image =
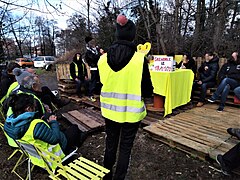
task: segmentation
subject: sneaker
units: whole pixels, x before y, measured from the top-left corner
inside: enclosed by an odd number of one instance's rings
[[[215,99],[211,97],[211,98],[208,99],[208,102],[213,103],[216,101]]]
[[[236,137],[240,140],[240,129],[236,128],[228,128],[227,131],[230,135]]]
[[[223,160],[223,156],[219,154],[216,156],[216,162],[220,165],[221,169],[221,171],[224,175],[229,176],[231,176],[231,171],[226,165]]]
[[[89,100],[93,102],[97,101],[96,100],[93,96],[91,96],[87,98],[89,99]]]
[[[201,107],[205,104],[202,102],[198,102],[196,106],[197,107]]]
[[[219,107],[217,110],[217,112],[223,112],[223,109],[225,108]]]

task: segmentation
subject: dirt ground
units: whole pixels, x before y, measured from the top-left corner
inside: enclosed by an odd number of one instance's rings
[[[189,155],[152,139],[141,129],[139,129],[132,151],[131,161],[126,180],[145,180],[178,179],[228,179],[240,179],[240,176],[234,175],[231,177],[226,177],[211,167],[216,167],[216,164],[212,162],[203,161]],[[103,164],[103,160],[105,136],[104,131],[89,135],[79,151],[83,156],[101,165]],[[11,160],[6,160],[13,151],[8,145],[2,131],[0,131],[0,172],[0,179],[19,179],[15,174],[11,173],[11,170],[20,154],[15,155]],[[57,83],[55,73],[47,72],[40,76],[42,83],[49,86],[51,90],[57,89]],[[48,175],[47,172],[39,168],[34,168],[32,175],[32,179],[48,179]],[[74,109],[81,108],[81,107],[73,103],[71,103],[59,110],[59,113]],[[23,176],[25,176],[27,169],[27,163],[25,162],[16,170]],[[67,126],[69,122],[62,122],[62,126]]]

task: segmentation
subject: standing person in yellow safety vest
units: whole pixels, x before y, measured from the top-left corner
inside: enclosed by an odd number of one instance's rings
[[[44,120],[40,119],[35,119],[34,117],[36,112],[35,109],[35,101],[33,95],[25,94],[21,94],[14,94],[10,96],[10,105],[12,108],[13,114],[7,117],[4,127],[5,132],[12,138],[16,140],[23,140],[35,144],[39,145],[43,148],[54,150],[57,150],[55,154],[61,150],[66,154],[70,153],[76,146],[80,146],[85,138],[85,134],[79,130],[77,125],[72,125],[65,130],[66,131],[61,131],[57,119],[56,115],[52,114],[48,114],[48,116],[45,116]],[[58,145],[59,143],[60,147],[49,148],[53,145]],[[59,156],[63,153],[60,153]]]
[[[134,140],[141,120],[146,116],[146,109],[142,97],[151,97],[153,89],[148,68],[147,60],[144,58],[144,54],[136,52],[137,48],[133,41],[135,37],[136,31],[134,23],[123,15],[119,15],[117,18],[116,33],[117,41],[111,46],[105,54],[101,56],[98,65],[100,76],[100,80],[103,85],[101,91],[100,99],[101,105],[101,111],[102,115],[105,119],[106,127],[106,146],[104,158],[104,167],[110,170],[110,173],[105,176],[104,179],[112,179],[113,175],[112,170],[116,160],[116,155],[119,143],[119,153],[114,179],[120,180],[125,178],[127,171]]]
[[[76,84],[76,88],[78,97],[82,98],[81,87],[83,84],[85,88],[85,90],[88,96],[88,91],[87,84],[88,78],[86,66],[84,62],[83,61],[82,57],[80,53],[76,53],[73,58],[73,60],[71,64],[70,65],[70,71],[71,79],[73,79],[74,80]]]

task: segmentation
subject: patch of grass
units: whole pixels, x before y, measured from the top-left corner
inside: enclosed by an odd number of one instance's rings
[[[46,73],[45,69],[41,68],[37,68],[36,70],[36,74],[39,75],[44,74],[42,73]]]

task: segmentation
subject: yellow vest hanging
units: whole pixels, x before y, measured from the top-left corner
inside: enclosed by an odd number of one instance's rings
[[[109,66],[107,62],[107,54],[102,55],[99,60],[98,65],[100,76],[100,80],[103,85],[102,87],[100,99],[101,105],[101,112],[104,117],[117,122],[122,123],[126,122],[131,123],[137,122],[143,119],[146,115],[146,109],[143,101],[141,95],[141,86],[143,67],[144,58],[144,54],[136,52],[132,58],[129,62],[124,68],[117,72],[113,71]]]
[[[42,120],[40,119],[36,119],[32,121],[28,129],[25,134],[19,141],[21,142],[21,139],[24,143],[24,141],[34,145],[39,146],[44,149],[49,151],[57,156],[61,157],[62,160],[65,156],[59,144],[53,145],[51,145],[43,141],[36,139],[34,139],[34,129],[37,123],[44,123],[50,128],[48,124]],[[32,156],[31,157],[31,162],[35,165],[37,165],[43,168],[46,166],[44,161],[38,154],[34,153],[28,155]],[[48,161],[49,167],[50,165],[52,169],[55,169],[56,167],[56,165],[52,164],[49,162]]]

